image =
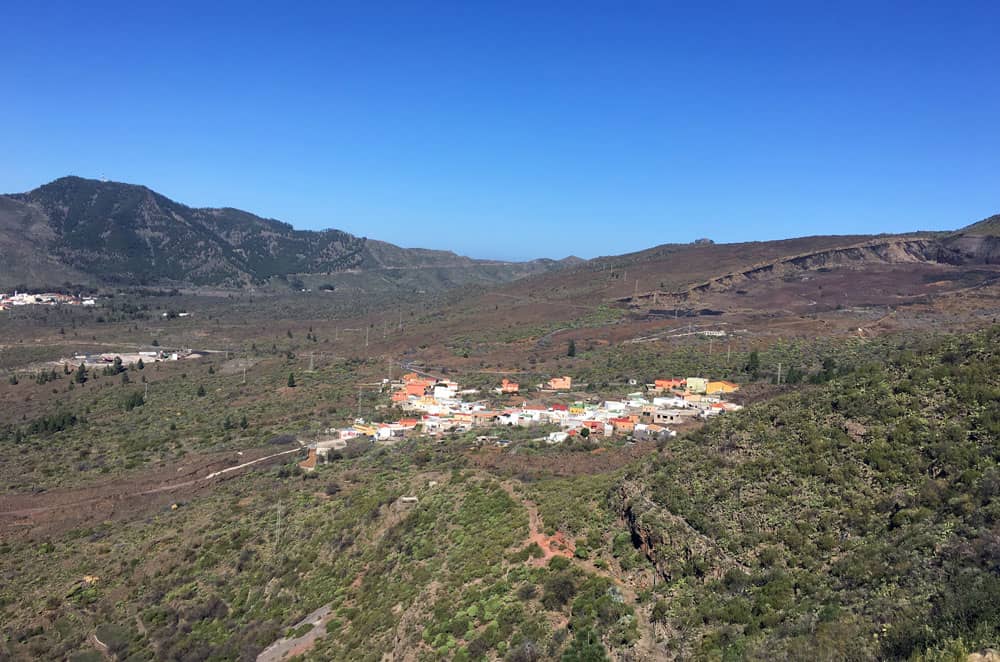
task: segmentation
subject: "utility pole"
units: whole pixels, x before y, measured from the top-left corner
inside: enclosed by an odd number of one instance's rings
[[[242,384],[246,385],[246,366],[243,366],[243,371]]]
[[[387,360],[388,366],[388,378],[391,383],[392,379],[392,357],[389,357],[388,362]]]
[[[731,350],[731,341],[727,341],[727,366],[730,362]]]
[[[365,347],[367,348],[369,345],[369,338],[370,324],[366,324],[365,331]]]
[[[362,391],[359,387],[358,402],[358,413],[357,418],[361,419],[362,407]]]
[[[780,361],[778,364],[777,383],[780,387],[781,381],[781,373],[782,365]]]
[[[149,385],[148,380],[146,383],[145,381],[144,396],[144,401],[148,401],[148,389]]]
[[[309,373],[314,371],[314,363],[313,354],[311,351],[310,356],[309,369]]]

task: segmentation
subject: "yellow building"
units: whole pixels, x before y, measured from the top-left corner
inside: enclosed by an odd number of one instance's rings
[[[721,381],[712,381],[707,383],[706,388],[706,394],[725,393],[731,393],[739,390],[739,385],[732,382],[720,380]]]
[[[689,393],[702,394],[706,393],[708,383],[707,379],[698,377],[688,377],[686,380],[686,388]]]

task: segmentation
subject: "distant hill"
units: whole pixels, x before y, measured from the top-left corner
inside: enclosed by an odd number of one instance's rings
[[[0,246],[6,258],[0,266],[0,285],[73,282],[118,285],[186,284],[200,286],[242,287],[262,284],[273,278],[386,270],[439,270],[418,279],[421,288],[441,289],[470,282],[491,284],[561,267],[562,263],[545,259],[521,263],[475,260],[446,251],[408,249],[335,230],[312,231],[296,230],[291,225],[232,208],[190,208],[143,186],[66,176],[26,193],[0,196]]]
[[[686,300],[704,292],[733,290],[746,284],[786,279],[797,273],[848,269],[857,274],[859,287],[863,287],[862,276],[867,269],[888,265],[912,265],[915,269],[927,265],[944,265],[961,268],[979,265],[990,267],[1000,264],[1000,218],[999,214],[953,232],[918,232],[896,235],[847,235],[813,236],[770,241],[734,243],[715,243],[703,240],[686,244],[665,244],[629,254],[599,257],[550,273],[543,273],[506,285],[505,292],[524,295],[543,295],[550,300],[558,299],[579,302],[613,301],[643,304],[655,300]]]
[[[1000,214],[990,217],[961,229],[955,234],[970,236],[989,236],[996,237],[1000,236]]]
[[[786,276],[795,271],[903,263],[1000,265],[1000,216],[994,216],[951,233],[943,232],[889,235],[823,236],[722,245],[704,239],[690,244],[665,244],[634,253],[586,260],[574,257],[516,262],[477,260],[448,251],[406,248],[336,230],[306,231],[235,208],[192,208],[172,200],[144,186],[66,176],[26,193],[0,196],[0,287],[56,285],[66,282],[97,285],[183,285],[217,287],[255,287],[277,280],[289,285],[372,293],[440,292],[467,285],[493,286],[510,283],[510,295],[544,295],[544,299],[589,303],[640,298],[658,301],[665,297],[685,299],[702,292],[724,290],[746,282]]]

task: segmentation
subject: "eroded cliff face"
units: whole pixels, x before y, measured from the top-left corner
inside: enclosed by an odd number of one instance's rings
[[[945,242],[949,250],[963,260],[955,264],[987,264],[991,265],[1000,264],[1000,237],[984,235],[961,235],[951,238]]]
[[[625,480],[620,483],[611,497],[613,505],[631,533],[633,543],[654,566],[661,577],[668,581],[681,574],[709,579],[719,579],[731,568],[738,568],[747,571],[745,566],[722,549],[710,538],[693,527],[683,518],[656,504],[645,493],[647,487],[637,480]]]
[[[785,277],[798,272],[838,268],[862,268],[873,265],[919,264],[976,265],[1000,264],[1000,238],[986,235],[980,236],[958,234],[942,236],[880,238],[853,245],[827,249],[786,257],[717,276],[679,291],[647,293],[634,297],[625,297],[621,302],[638,303],[657,297],[678,302],[688,301],[708,293],[723,292],[757,281]]]

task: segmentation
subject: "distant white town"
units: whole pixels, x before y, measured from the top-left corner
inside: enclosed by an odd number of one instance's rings
[[[97,301],[93,298],[55,293],[44,293],[34,294],[15,291],[11,294],[0,292],[0,311],[8,310],[18,306],[40,305],[52,306],[63,305],[95,306]]]

